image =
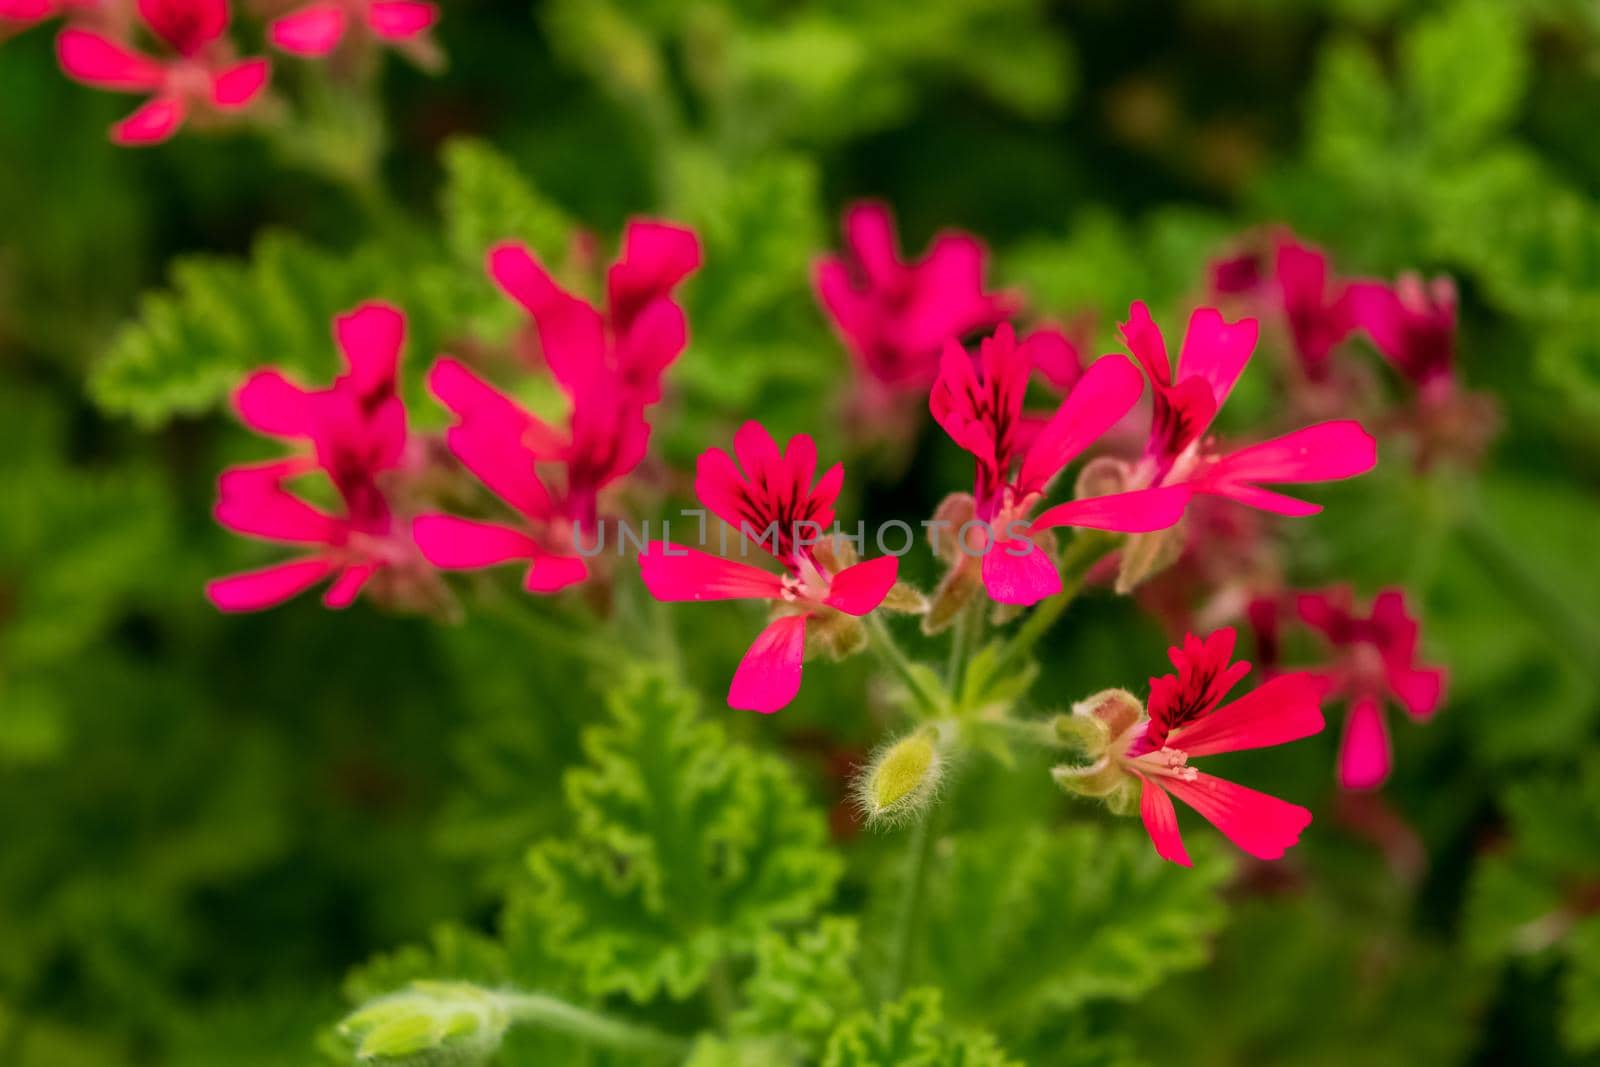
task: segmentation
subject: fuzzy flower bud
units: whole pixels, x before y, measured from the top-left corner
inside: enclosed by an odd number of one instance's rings
[[[1052,777],[1063,790],[1081,795],[1106,798],[1114,808],[1129,782],[1129,774],[1112,756],[1112,745],[1139,721],[1145,711],[1141,702],[1125,689],[1108,689],[1075,704],[1071,714],[1058,716],[1054,721],[1055,735],[1070,751],[1070,761],[1052,768]]]
[[[400,1067],[476,1067],[487,1062],[499,1045],[510,1019],[494,993],[466,983],[418,981],[403,991],[377,998],[345,1018],[339,1025],[340,1034],[355,1044],[358,1060]]]
[[[855,782],[856,801],[870,824],[898,823],[922,811],[936,794],[943,778],[944,762],[937,733],[931,729],[921,729],[882,748]]]

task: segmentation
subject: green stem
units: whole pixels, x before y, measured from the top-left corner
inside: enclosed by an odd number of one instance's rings
[[[872,646],[882,662],[898,674],[913,696],[930,716],[937,716],[943,713],[947,702],[943,695],[931,690],[927,684],[926,676],[918,673],[909,659],[901,649],[886,625],[878,614],[874,613],[865,619]]]
[[[896,920],[888,970],[883,991],[883,999],[890,1002],[902,993],[909,976],[916,932],[919,924],[935,837],[933,831],[934,811],[923,813],[911,829],[906,879]]]
[[[493,580],[487,579],[477,585],[481,604],[493,614],[522,632],[543,649],[559,649],[579,659],[610,667],[616,665],[616,654],[584,638],[581,627],[545,618],[530,603],[509,598]]]
[[[617,1050],[681,1057],[689,1051],[690,1044],[687,1040],[641,1025],[613,1018],[544,994],[530,993],[505,993],[497,995],[498,1004],[512,1020],[563,1033],[593,1044]]]
[[[725,1033],[729,1030],[736,1008],[736,997],[728,965],[728,960],[724,957],[716,962],[709,971],[707,987],[713,1016],[720,1030]]]
[[[1034,608],[1001,653],[995,672],[997,677],[1015,669],[1073,601],[1080,590],[1088,571],[1117,545],[1117,540],[1102,534],[1085,531],[1075,536],[1063,553],[1060,566],[1063,584],[1062,591]]]
[[[946,689],[953,696],[958,696],[961,691],[962,676],[972,643],[971,639],[975,613],[982,610],[982,599],[976,597],[957,616],[952,632],[952,638],[945,676]]]

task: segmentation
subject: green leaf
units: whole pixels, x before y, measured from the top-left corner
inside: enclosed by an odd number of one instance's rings
[[[927,915],[915,946],[913,973],[941,984],[952,1015],[999,1028],[1101,998],[1132,999],[1144,994],[1169,973],[1199,966],[1207,959],[1209,937],[1221,926],[1225,913],[1217,892],[1231,866],[1195,834],[1195,868],[1183,869],[1160,859],[1139,827],[1078,825],[1053,833],[1036,829],[957,837],[942,844],[931,876]]]
[[[1521,18],[1503,0],[1463,0],[1417,23],[1401,44],[1407,84],[1423,136],[1436,151],[1453,155],[1470,149],[1505,126],[1519,109],[1527,76],[1527,63]]]
[[[487,144],[463,137],[449,142],[442,151],[446,182],[440,199],[449,247],[465,268],[482,272],[484,256],[492,245],[505,239],[525,242],[545,263],[558,263],[565,257],[574,224],[560,208],[540,194],[510,160]]]
[[[745,1006],[735,1018],[735,1027],[749,1035],[782,1034],[813,1055],[841,1021],[862,1008],[864,996],[858,972],[859,936],[855,920],[827,916],[814,928],[792,936],[768,933],[756,945],[756,968],[742,988]]]
[[[690,697],[658,676],[640,672],[627,679],[609,701],[611,722],[585,732],[589,766],[569,772],[565,787],[574,825],[573,837],[536,846],[529,858],[534,880],[527,906],[543,919],[553,952],[584,971],[591,992],[623,992],[642,1002],[665,992],[680,999],[700,988],[719,959],[752,953],[761,937],[779,924],[803,921],[831,896],[842,864],[827,847],[825,820],[810,807],[787,765],[777,757],[731,745],[720,726],[701,720]]]
[[[322,250],[289,233],[269,233],[258,240],[248,261],[209,256],[182,257],[171,270],[171,290],[144,295],[137,319],[123,327],[90,379],[93,398],[108,412],[130,416],[149,428],[180,415],[197,415],[216,409],[249,370],[271,364],[316,382],[331,377],[338,365],[331,333],[332,317],[368,299],[385,299],[398,305],[408,316],[410,371],[416,379],[446,334],[466,323],[473,311],[454,275],[441,269],[439,256],[371,244],[343,254]]]
[[[918,989],[883,1007],[877,1015],[861,1014],[841,1025],[829,1041],[822,1067],[1021,1067],[1017,1062],[1008,1058],[991,1035],[958,1029],[945,1022],[941,1009],[939,992],[931,989]]]

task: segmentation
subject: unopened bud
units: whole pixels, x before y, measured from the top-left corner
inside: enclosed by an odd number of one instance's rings
[[[896,582],[891,588],[880,606],[886,610],[904,614],[925,614],[929,609],[929,602],[926,596],[914,586],[903,582]]]
[[[936,733],[930,729],[921,729],[888,745],[879,752],[855,784],[856,800],[869,823],[897,823],[921,811],[937,792],[943,776],[944,762]]]
[[[864,650],[868,641],[865,626],[856,618],[841,612],[831,612],[814,615],[807,629],[807,639],[808,651],[821,653],[835,662]]]
[[[931,636],[942,632],[951,625],[982,588],[978,557],[961,555],[946,574],[935,591],[922,622],[923,633]]]
[[[1116,593],[1125,595],[1150,578],[1177,562],[1186,545],[1186,524],[1181,519],[1178,524],[1167,529],[1129,536],[1122,550],[1115,586]]]
[[[344,1019],[339,1025],[341,1035],[356,1044],[356,1056],[362,1061],[402,1067],[431,1067],[448,1064],[457,1067],[476,1067],[487,1062],[496,1050],[510,1021],[494,993],[466,983],[418,981],[405,990],[373,1000]]]
[[[1092,460],[1082,468],[1075,483],[1074,496],[1078,499],[1116,494],[1126,490],[1128,479],[1128,466],[1124,461],[1108,456],[1101,456]]]
[[[1073,716],[1091,718],[1104,726],[1110,740],[1119,738],[1135,725],[1144,715],[1144,705],[1131,693],[1123,689],[1107,689],[1093,695],[1073,705]]]

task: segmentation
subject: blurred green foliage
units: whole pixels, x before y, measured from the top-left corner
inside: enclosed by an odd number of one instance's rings
[[[65,82],[41,28],[0,43],[0,867],[0,1062],[27,1067],[290,1064],[349,1055],[328,1024],[351,1006],[425,978],[530,987],[690,1033],[737,1001],[723,1036],[697,1043],[693,1064],[943,1065],[1196,1063],[1568,1063],[1600,1052],[1600,628],[1593,532],[1600,517],[1600,141],[1600,16],[1587,0],[874,1],[449,3],[439,36],[451,66],[434,78],[390,61],[375,100],[319,96],[307,65],[279,59],[280,77],[313,86],[285,139],[186,137],[151,153],[113,149],[103,131],[124,103]],[[1201,292],[1204,264],[1232,236],[1278,220],[1323,243],[1349,273],[1450,272],[1463,286],[1462,376],[1502,405],[1506,427],[1480,474],[1440,470],[1419,481],[1395,456],[1294,536],[1298,583],[1408,584],[1423,605],[1425,641],[1454,674],[1448,706],[1425,730],[1397,725],[1398,768],[1379,815],[1342,806],[1331,783],[1332,734],[1252,764],[1252,783],[1313,806],[1318,818],[1302,846],[1268,874],[1202,852],[1192,873],[1159,864],[1136,828],[1063,803],[1039,768],[966,767],[942,806],[948,823],[906,996],[877,1003],[890,923],[870,902],[895,896],[900,836],[850,835],[838,763],[862,759],[887,720],[859,662],[812,672],[796,706],[761,722],[720,708],[720,685],[753,631],[740,612],[658,612],[625,588],[613,619],[486,582],[459,625],[294,604],[261,618],[218,617],[199,596],[204,578],[263,558],[209,523],[213,474],[227,461],[261,453],[223,410],[241,371],[273,363],[315,381],[331,371],[328,317],[373,295],[402,303],[412,321],[405,373],[417,420],[437,424],[419,383],[432,354],[472,337],[505,340],[519,320],[480,269],[486,245],[513,236],[577,277],[581,229],[606,248],[631,214],[672,216],[701,231],[707,262],[686,293],[694,341],[671,375],[655,451],[679,470],[746,417],[844,442],[835,403],[848,366],[811,298],[809,270],[846,201],[866,194],[895,204],[908,251],[948,224],[982,233],[1040,318],[1094,313],[1101,342],[1135,297],[1172,320]],[[1044,711],[1161,669],[1162,635],[1127,604],[1090,599],[1042,646]],[[845,514],[921,519],[967,470],[930,434],[909,466],[852,464]],[[498,1063],[634,1063],[535,1028],[512,1028]],[[597,634],[619,647],[605,663],[570,654]],[[676,678],[634,663],[673,659]]]

